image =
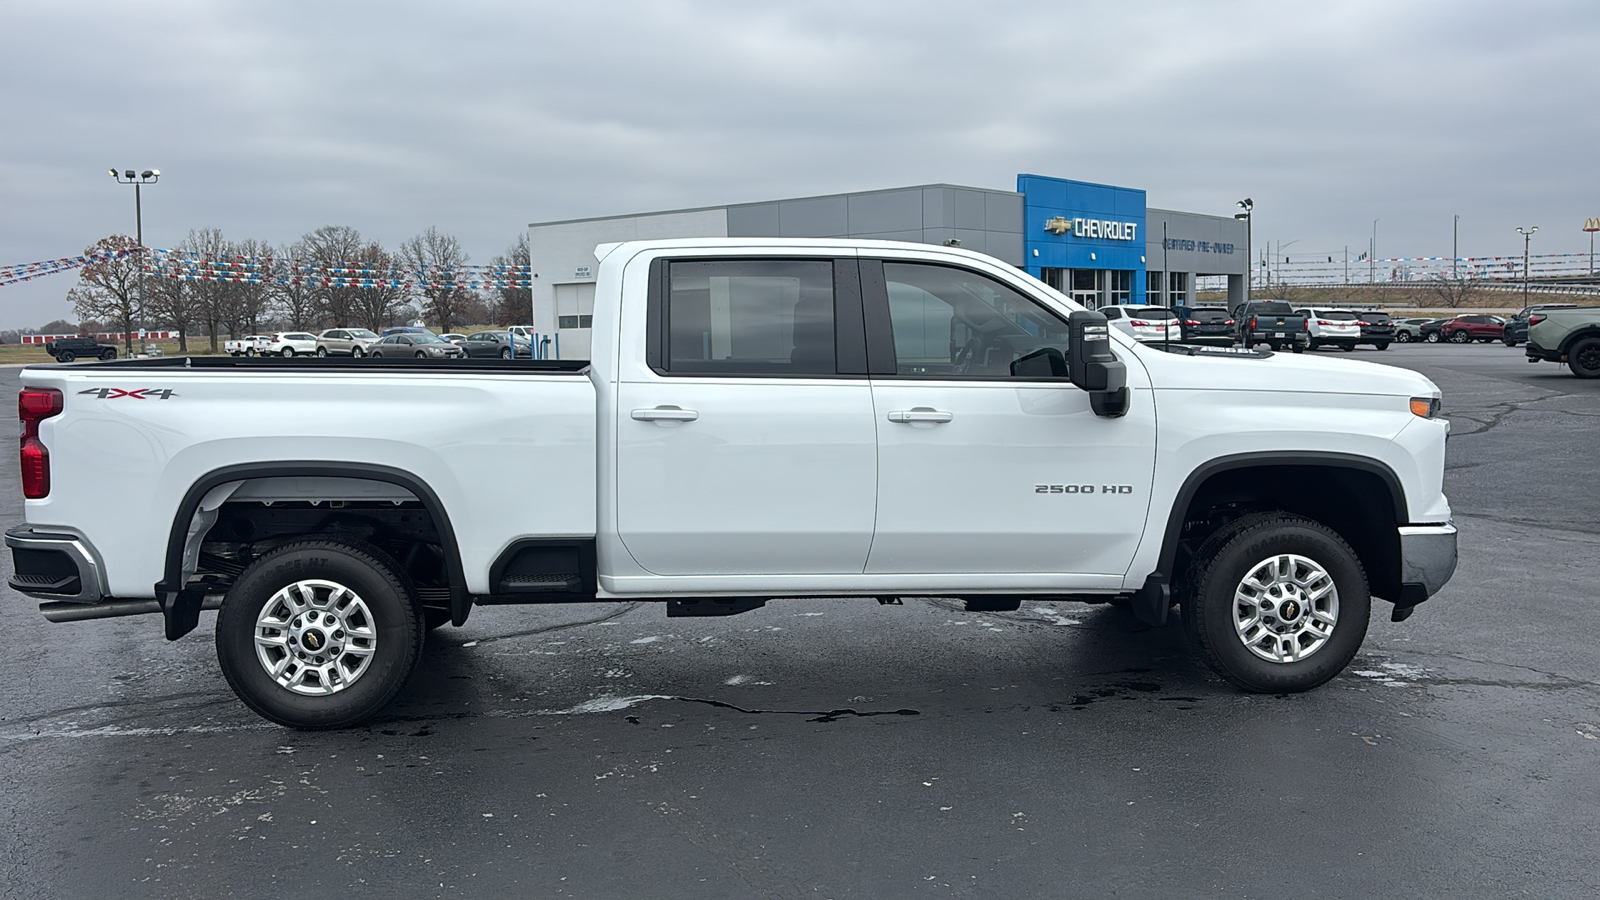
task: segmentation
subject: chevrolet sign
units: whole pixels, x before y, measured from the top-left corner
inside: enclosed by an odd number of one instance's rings
[[[1075,217],[1070,220],[1062,216],[1057,216],[1045,221],[1044,229],[1056,235],[1063,235],[1069,232],[1075,237],[1111,240],[1135,241],[1138,223],[1112,220],[1087,219],[1082,217]]]

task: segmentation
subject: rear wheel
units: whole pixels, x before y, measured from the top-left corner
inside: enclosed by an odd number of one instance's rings
[[[1319,349],[1321,345],[1317,340],[1313,339],[1307,345],[1308,349],[1314,351]]]
[[[1441,333],[1437,331],[1431,331],[1426,334],[1425,339],[1426,342],[1435,343],[1440,342],[1442,339]]]
[[[1395,341],[1402,343],[1410,343],[1413,339],[1409,332],[1401,331],[1396,334]]]
[[[1380,351],[1387,350],[1390,344],[1391,343],[1384,341],[1386,342],[1378,342],[1374,344],[1375,348]]]
[[[328,354],[326,348],[323,346],[319,345],[316,350],[316,356],[320,358],[325,358]]]
[[[1196,552],[1194,576],[1183,602],[1183,626],[1214,670],[1238,686],[1254,692],[1291,693],[1318,687],[1341,672],[1359,649],[1366,633],[1371,604],[1366,575],[1358,558],[1342,538],[1322,524],[1296,515],[1277,512],[1247,515],[1209,537]]]
[[[246,357],[252,357],[256,356],[256,351],[254,347],[249,347],[245,352]]]
[[[1465,330],[1459,330],[1452,333],[1449,338],[1451,342],[1459,344],[1467,344],[1471,339],[1470,335]]]
[[[1303,353],[1307,346],[1298,342],[1294,342],[1290,344],[1292,352],[1297,353]]]
[[[1353,352],[1356,348],[1355,342],[1345,343],[1340,348],[1346,352]]]
[[[280,352],[282,357],[291,358],[297,353],[293,347],[285,346]]]
[[[1571,346],[1567,355],[1568,365],[1573,374],[1580,378],[1600,378],[1600,337],[1589,337],[1580,340]]]
[[[420,652],[424,632],[410,583],[393,559],[374,547],[325,539],[308,539],[290,543],[257,560],[243,572],[228,593],[215,627],[218,659],[228,683],[248,707],[273,722],[301,729],[339,728],[357,724],[384,708],[402,688]]]

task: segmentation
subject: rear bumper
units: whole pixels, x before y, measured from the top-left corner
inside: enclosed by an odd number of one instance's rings
[[[1398,528],[1401,545],[1401,579],[1402,593],[1400,606],[1415,606],[1437,593],[1453,577],[1458,561],[1457,530],[1453,523],[1430,525],[1405,525]]]
[[[1559,351],[1545,349],[1529,339],[1524,346],[1525,354],[1530,361],[1539,361],[1564,362],[1564,356]]]
[[[85,604],[99,603],[106,595],[102,569],[92,549],[84,539],[70,534],[36,531],[33,526],[20,525],[5,531],[5,543],[12,551],[15,574],[8,579],[8,586],[22,594],[39,599]]]

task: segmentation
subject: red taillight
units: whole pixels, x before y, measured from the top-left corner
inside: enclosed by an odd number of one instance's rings
[[[1528,324],[1531,326],[1539,323],[1545,320],[1547,316],[1543,314],[1531,314],[1528,319]]]
[[[1364,321],[1358,321],[1356,324],[1363,327],[1370,327],[1371,323]]]
[[[1252,330],[1256,330],[1258,326],[1257,325],[1257,318],[1253,316],[1249,321],[1249,328]]]
[[[63,395],[59,390],[44,388],[25,388],[19,392],[18,412],[22,427],[20,447],[21,477],[25,499],[41,499],[48,495],[50,488],[49,454],[39,437],[39,422],[63,412]]]
[[[1197,326],[1201,323],[1199,321],[1190,319],[1192,320],[1184,320],[1183,323],[1184,325],[1193,326]]]
[[[1135,319],[1130,321],[1130,325],[1137,327],[1148,327],[1153,323]]]
[[[1228,319],[1224,324],[1227,326],[1231,327],[1236,325],[1236,321],[1232,319]]]

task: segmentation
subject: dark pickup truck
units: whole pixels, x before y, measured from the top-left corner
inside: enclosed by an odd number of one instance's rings
[[[1281,350],[1287,347],[1296,353],[1303,352],[1309,344],[1309,335],[1305,316],[1295,314],[1290,304],[1281,300],[1261,300],[1244,303],[1234,309],[1232,315],[1237,325],[1240,342],[1246,349],[1265,342],[1272,350]]]
[[[92,337],[75,337],[73,338],[63,338],[45,343],[46,352],[61,363],[70,363],[79,358],[90,358],[106,360],[117,359],[118,352],[115,346],[100,344]]]

